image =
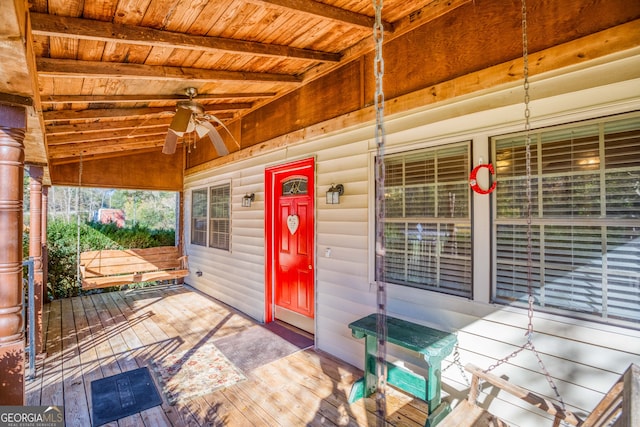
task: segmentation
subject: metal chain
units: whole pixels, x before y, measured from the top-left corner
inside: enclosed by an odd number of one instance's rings
[[[526,177],[527,212],[527,276],[528,298],[528,312],[527,343],[523,348],[528,348],[533,352],[542,371],[550,387],[554,392],[562,407],[565,411],[565,404],[554,381],[543,362],[533,343],[533,329],[534,301],[532,283],[532,263],[532,186],[531,155],[531,126],[530,119],[531,115],[530,106],[530,94],[528,46],[527,11],[526,0],[522,0],[522,27],[523,63],[525,118]]]
[[[77,251],[76,255],[77,257],[77,280],[76,282],[79,288],[81,287],[81,280],[80,255],[81,251],[80,244],[81,225],[80,220],[80,192],[82,188],[83,162],[82,150],[79,155],[79,163],[78,186],[76,202],[77,226],[77,237],[76,235]]]
[[[375,136],[377,151],[375,168],[376,172],[376,260],[377,294],[377,340],[376,373],[378,380],[376,398],[377,425],[383,427],[386,423],[386,393],[385,395],[387,373],[386,354],[387,329],[386,314],[386,305],[387,299],[384,273],[385,251],[384,235],[385,217],[384,183],[385,179],[384,156],[385,137],[384,120],[384,95],[383,88],[384,62],[382,54],[383,48],[384,30],[382,19],[383,0],[373,0],[375,12],[375,23],[373,29],[373,34],[375,45],[374,71],[376,83],[375,100],[376,121]]]
[[[532,280],[533,261],[532,252],[533,248],[532,239],[532,186],[531,153],[530,92],[528,46],[527,15],[526,0],[522,0],[522,34],[523,54],[524,102],[525,108],[524,112],[525,122],[525,150],[526,156],[525,160],[527,212],[526,221],[527,229],[526,233],[527,241],[527,280],[528,302],[528,322],[526,335],[527,339],[526,343],[507,356],[499,360],[495,363],[487,368],[484,372],[488,372],[515,357],[524,349],[528,349],[533,352],[542,371],[550,387],[554,392],[564,411],[565,409],[565,404],[554,381],[543,362],[533,343],[533,335],[534,331],[533,327],[534,303]]]
[[[532,322],[533,314],[532,266],[532,201],[531,154],[531,142],[530,105],[530,94],[528,50],[527,21],[527,17],[526,0],[522,0],[522,38],[523,52],[524,102],[525,108],[524,112],[525,120],[525,124],[526,182],[527,214],[526,218],[527,230],[526,234],[527,240],[527,279],[528,301],[528,316],[529,320],[527,330],[527,334],[529,341],[533,333],[533,326]]]
[[[525,108],[524,112],[525,122],[525,150],[526,156],[525,160],[526,186],[526,221],[527,229],[526,233],[527,245],[527,275],[528,309],[527,342],[511,353],[488,367],[484,372],[489,372],[517,355],[523,350],[530,347],[533,334],[533,301],[532,278],[532,223],[531,158],[531,139],[530,132],[531,128],[530,119],[529,67],[528,54],[527,17],[526,0],[522,0],[522,40],[523,52],[524,102]]]
[[[453,359],[447,366],[443,368],[441,372],[443,373],[453,366],[457,366],[463,379],[469,388],[471,384],[462,364],[460,358],[459,346],[459,342],[457,340],[453,352]]]

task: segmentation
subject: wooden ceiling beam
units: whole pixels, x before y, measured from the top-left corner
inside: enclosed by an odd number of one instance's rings
[[[175,114],[176,107],[155,107],[153,108],[127,108],[111,109],[107,108],[101,109],[69,110],[55,110],[43,112],[43,117],[45,122],[49,122],[73,120],[89,120],[106,118],[153,115],[162,114]],[[224,104],[216,104],[204,105],[205,112],[210,112],[240,110],[251,108],[252,103],[228,103]]]
[[[103,130],[102,132],[84,132],[80,131],[70,134],[63,134],[53,135],[49,134],[47,138],[47,145],[50,147],[63,144],[72,143],[84,143],[94,141],[103,141],[123,139],[130,139],[144,137],[152,135],[166,135],[168,128],[168,124],[158,126],[143,128],[134,127],[130,129]]]
[[[172,81],[197,81],[201,82],[224,81],[242,81],[247,83],[254,82],[262,83],[266,82],[289,83],[301,83],[302,77],[285,74],[212,70],[183,67],[159,66],[125,63],[116,63],[97,61],[83,61],[67,59],[55,59],[39,57],[36,61],[39,76],[71,78],[92,78],[149,80]]]
[[[102,21],[37,13],[31,13],[32,33],[36,35],[91,40],[103,42],[116,42],[151,47],[163,47],[201,51],[206,52],[221,51],[270,57],[291,58],[305,60],[325,62],[339,62],[341,57],[338,53],[316,51],[280,45],[276,45],[216,37],[203,36],[158,30],[151,28],[106,22]]]
[[[0,93],[0,103],[19,106],[33,107],[33,100],[32,98],[14,94]]]
[[[166,125],[167,126],[170,124],[172,117],[168,114],[166,117],[141,119],[141,118],[121,120],[109,120],[107,124],[104,120],[96,120],[89,122],[79,122],[67,124],[56,124],[55,122],[49,123],[46,127],[47,136],[70,134],[80,132],[86,133],[91,132],[97,132],[104,131],[106,127],[111,130],[134,129],[143,129]],[[216,112],[216,117],[222,120],[234,118],[234,114],[225,112]]]
[[[169,117],[175,112],[175,107],[157,107],[156,108],[104,109],[69,110],[55,110],[43,112],[43,118],[46,123],[59,121],[80,120],[92,120],[104,118],[111,118],[137,116],[165,114]],[[104,128],[105,123],[102,123]]]
[[[94,121],[86,123],[58,124],[53,123],[46,125],[46,131],[48,136],[52,136],[72,134],[80,132],[84,133],[99,132],[104,131],[107,126],[104,121]],[[145,120],[140,118],[125,120],[110,120],[108,124],[108,129],[113,130],[125,130],[149,128],[160,126],[168,126],[173,118],[167,115],[167,117],[153,118]],[[222,119],[221,115],[217,113],[217,117]]]
[[[138,149],[156,147],[163,147],[166,136],[160,136],[152,135],[147,137],[127,139],[127,140],[122,139],[113,141],[96,141],[73,143],[62,145],[56,145],[48,147],[48,151],[50,159],[56,159],[78,156],[82,153],[83,157],[87,154],[102,154],[122,152]]]
[[[303,13],[317,16],[339,22],[366,28],[373,29],[375,22],[375,18],[343,9],[316,1],[312,0],[249,0],[256,4],[269,4]],[[393,24],[388,22],[383,22],[384,31],[393,32],[394,28]]]
[[[105,156],[110,157],[125,154],[131,154],[138,150],[144,150],[157,149],[163,146],[165,142],[165,135],[159,136],[149,135],[151,136],[123,140],[125,139],[110,141],[93,141],[52,146],[48,149],[50,160],[54,163],[60,164],[65,159],[71,159],[76,162],[80,160],[81,153],[84,161],[97,156]],[[211,144],[207,137],[197,140],[197,144]],[[179,147],[184,144],[184,139],[179,137],[178,144]]]
[[[47,105],[74,103],[102,103],[106,102],[121,103],[141,103],[152,102],[175,101],[188,100],[189,96],[176,94],[166,95],[141,94],[139,95],[48,95],[42,98],[41,103]],[[198,94],[195,100],[200,101],[227,99],[260,98],[268,98],[276,96],[276,92],[258,92],[252,93],[248,92],[245,93]]]

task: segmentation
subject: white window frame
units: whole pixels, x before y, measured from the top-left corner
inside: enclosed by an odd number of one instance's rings
[[[209,248],[222,250],[230,252],[231,246],[231,183],[227,182],[225,183],[221,183],[208,187],[208,193],[209,197],[207,209],[208,216],[207,227],[207,231],[208,241],[207,245]],[[217,189],[222,189],[227,191],[226,209],[227,215],[226,217],[218,217],[214,218],[212,215],[212,211],[214,202],[212,192]],[[226,235],[226,245],[222,246],[215,246],[212,237],[213,229],[213,225],[215,221],[221,222],[226,221],[226,233],[218,231],[219,234]]]
[[[208,241],[208,219],[209,199],[208,201],[209,190],[206,186],[201,188],[195,188],[191,190],[190,216],[189,214],[190,224],[189,243],[192,245],[207,247]],[[204,192],[205,196],[205,217],[197,217],[200,218],[204,218],[205,225],[204,234],[204,242],[194,242],[194,234],[196,231],[194,224],[196,218],[194,215],[194,207],[195,199],[194,194],[197,192]],[[199,234],[203,231],[198,230]]]
[[[190,189],[189,212],[189,244],[192,245],[215,250],[219,250],[227,252],[231,252],[232,224],[232,186],[230,181],[213,183],[200,187]],[[212,242],[211,235],[211,224],[212,220],[211,213],[211,206],[212,200],[211,193],[214,188],[227,187],[229,193],[227,202],[228,206],[228,216],[227,221],[228,225],[227,242],[227,247],[221,247],[211,246]],[[205,216],[198,218],[204,218],[205,223],[204,232],[204,242],[194,242],[193,238],[195,229],[194,226],[194,194],[199,192],[204,192],[206,196]]]
[[[447,255],[440,256],[440,253],[436,253],[439,248],[434,248],[433,258],[435,265],[435,276],[437,280],[432,284],[401,282],[397,281],[391,282],[389,277],[385,277],[386,282],[395,287],[403,287],[436,292],[440,294],[457,296],[469,299],[473,297],[473,257],[472,236],[471,238],[468,257],[469,268],[468,271],[469,288],[468,293],[463,290],[457,291],[441,286],[441,265],[438,260],[447,258]],[[405,217],[384,221],[387,223],[394,223],[407,224],[416,221],[422,224],[435,226],[439,230],[441,226],[446,223],[454,222],[458,224],[466,224],[470,234],[472,227],[472,220],[473,219],[471,190],[468,190],[467,209],[467,216],[463,218],[450,218],[442,216],[438,216],[431,218],[417,218]],[[399,150],[388,156],[391,157],[404,156],[409,154],[413,151],[431,152],[440,150],[445,151],[449,148],[463,147],[466,151],[467,158],[465,168],[469,168],[471,160],[472,141],[468,139],[458,139],[458,140],[436,145],[425,146],[414,149]],[[391,249],[387,241],[387,254]],[[375,231],[376,223],[373,226],[375,236]],[[405,259],[405,263],[410,261]],[[374,279],[374,281],[376,277],[374,271]],[[403,174],[403,181],[405,177]],[[375,194],[375,187],[373,191]],[[466,177],[464,181],[466,183]]]
[[[572,309],[569,299],[566,306],[545,307],[544,288],[538,291],[536,299],[536,309],[542,310],[568,317],[583,317],[591,320],[602,321],[610,321],[623,324],[628,322],[637,326],[638,320],[616,316],[608,316],[609,306],[607,299],[608,278],[613,269],[607,267],[607,255],[604,256],[602,269],[589,269],[593,275],[602,274],[602,307],[599,312],[587,310],[584,302],[577,301]],[[616,227],[640,227],[640,218],[629,219],[612,217],[590,217],[544,218],[541,214],[538,218],[534,210],[534,246],[536,246],[535,231],[542,227],[562,226],[567,228],[586,229],[588,227],[601,229],[602,242],[598,242],[595,246],[607,247],[607,239],[606,230]],[[497,203],[494,195],[492,199],[492,209],[491,213],[492,223],[491,231],[492,245],[492,299],[496,304],[522,306],[526,306],[526,298],[510,301],[497,297],[498,289],[498,251],[497,246],[498,234],[498,225],[503,224],[526,224],[526,219],[497,218]],[[578,123],[558,124],[536,129],[531,131],[531,144],[541,148],[539,139],[542,135],[555,131],[569,128],[584,129],[589,126],[599,125],[601,129],[598,136],[599,144],[599,158],[604,162],[604,143],[602,129],[605,123],[631,118],[640,119],[640,113],[631,113],[613,116],[594,118]],[[616,168],[606,169],[604,166],[591,174],[597,174],[601,182],[600,193],[593,196],[602,199],[601,210],[604,214],[605,207],[604,200],[606,193],[604,178],[606,173]],[[539,266],[543,272],[543,284],[546,276],[554,270],[548,270],[548,274],[544,273],[545,257],[538,262],[534,258],[534,283],[538,281],[536,268]],[[532,196],[534,204],[543,199],[543,190],[535,192],[535,187]],[[493,158],[495,159],[496,145],[492,139],[490,144]],[[509,135],[494,136],[495,140]],[[580,172],[572,172],[572,176],[578,176]],[[590,273],[586,270],[579,273],[585,275]],[[533,169],[532,174],[536,175],[540,172]],[[569,272],[573,275],[580,272]]]

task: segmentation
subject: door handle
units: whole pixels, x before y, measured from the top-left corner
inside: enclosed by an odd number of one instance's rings
[[[310,263],[308,266],[309,271],[310,270],[312,269],[312,265]]]

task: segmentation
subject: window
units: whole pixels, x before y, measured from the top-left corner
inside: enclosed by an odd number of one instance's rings
[[[603,319],[612,318],[640,322],[640,116],[636,115],[581,123],[574,125],[531,132],[532,223],[532,286],[535,302],[538,306],[591,314]],[[492,141],[498,184],[495,193],[494,229],[495,235],[495,301],[503,303],[516,303],[527,300],[527,208],[524,134],[495,137]]]
[[[470,191],[468,183],[469,157],[469,142],[428,149],[385,156],[385,253],[384,278],[386,282],[442,292],[449,294],[471,297],[471,250]]]
[[[227,250],[230,248],[230,185],[227,184],[210,188],[209,211],[209,247]]]
[[[308,194],[308,179],[305,177],[298,177],[294,176],[289,178],[282,183],[282,196],[292,196],[303,195]]]
[[[230,250],[230,184],[212,187],[192,191],[191,243],[196,245],[207,246],[207,235],[208,237],[208,246],[214,248]]]
[[[191,224],[191,243],[197,245],[206,246],[207,228],[207,189],[192,190]]]

